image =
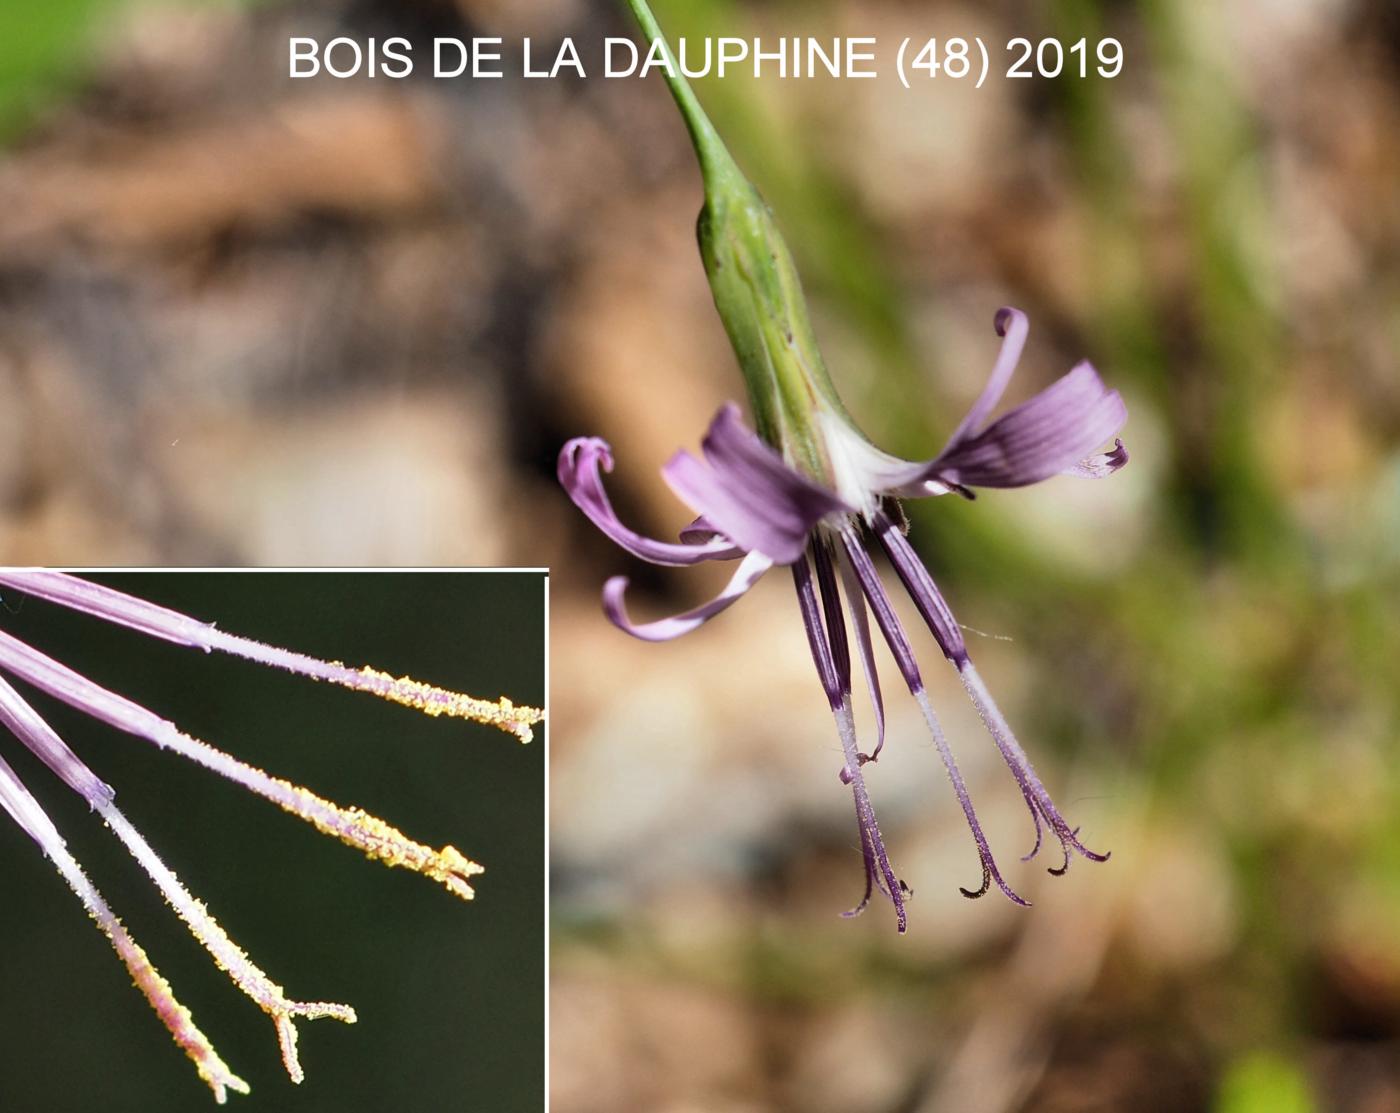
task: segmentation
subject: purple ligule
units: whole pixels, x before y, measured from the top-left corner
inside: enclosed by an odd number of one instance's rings
[[[115,798],[114,790],[94,774],[88,767],[7,681],[0,677],[0,722],[18,738],[58,777],[92,806],[109,803]]]
[[[624,600],[628,579],[621,576],[610,578],[604,586],[603,603],[605,614],[620,629],[642,640],[655,642],[671,640],[689,633],[729,607],[746,593],[772,566],[772,561],[760,553],[754,552],[746,555],[721,593],[705,604],[677,616],[642,624],[633,623],[627,613]]]
[[[663,468],[663,476],[678,496],[714,528],[746,550],[762,552],[778,565],[796,562],[805,550],[809,533],[824,517],[852,510],[833,494],[788,466],[779,454],[743,425],[737,406],[729,402],[716,414],[702,442],[703,462],[684,450],[677,452]]]
[[[920,559],[901,531],[884,512],[879,511],[870,524],[905,587],[945,655],[956,664],[965,660],[967,655],[962,633],[945,600]]]
[[[885,492],[910,497],[937,495],[953,490],[971,497],[970,487],[1018,487],[1032,484],[1061,473],[1094,479],[1111,474],[1127,463],[1127,453],[1119,440],[1112,451],[1092,455],[1094,449],[1115,437],[1127,418],[1126,406],[1117,391],[1108,389],[1090,363],[1082,362],[1043,391],[979,430],[1005,391],[1026,342],[1029,322],[1021,311],[1004,307],[997,312],[994,328],[1005,340],[985,388],[937,458],[882,473]]]
[[[557,469],[559,481],[572,500],[603,533],[627,552],[651,563],[666,565],[687,566],[710,560],[737,559],[743,551],[711,530],[702,540],[682,535],[682,543],[668,543],[642,536],[623,525],[612,506],[602,482],[601,472],[612,472],[613,464],[610,446],[601,439],[584,437],[569,441],[560,452]]]
[[[1093,366],[1082,361],[1064,376],[975,435],[959,441],[936,460],[934,472],[945,481],[976,487],[1016,487],[1032,484],[1070,469],[1119,432],[1128,415],[1120,393],[1107,388]]]

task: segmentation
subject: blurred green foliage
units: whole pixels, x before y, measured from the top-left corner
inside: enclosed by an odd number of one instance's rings
[[[1234,1065],[1227,1071],[1217,1106],[1217,1113],[1313,1113],[1318,1107],[1311,1097],[1307,1081],[1297,1065],[1279,1057],[1261,1054],[1247,1057]]]
[[[0,6],[0,139],[10,137],[36,107],[68,86],[80,71],[91,44],[93,19],[119,5],[121,0],[51,0],[43,5],[11,4]]]
[[[11,140],[45,107],[77,87],[101,42],[102,31],[138,0],[47,0],[39,4],[11,3],[0,5],[0,142]],[[251,6],[260,0],[169,0],[171,6]]]

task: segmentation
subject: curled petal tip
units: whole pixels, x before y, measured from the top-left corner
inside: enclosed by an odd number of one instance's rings
[[[998,309],[994,318],[994,328],[998,336],[1005,337],[1012,324],[1016,323],[1028,325],[1028,319],[1023,311],[1010,306],[1003,306]]]
[[[586,453],[598,460],[603,471],[611,472],[614,466],[610,446],[606,441],[596,437],[578,437],[570,440],[560,449],[557,465],[557,474],[562,485],[569,488],[580,465],[579,457]]]
[[[557,469],[558,481],[573,502],[603,534],[626,551],[646,561],[664,565],[686,566],[713,559],[734,559],[743,554],[727,540],[713,533],[703,542],[670,543],[644,536],[626,526],[619,518],[607,494],[602,477],[613,470],[613,459],[608,442],[596,437],[581,437],[568,441],[560,451]]]

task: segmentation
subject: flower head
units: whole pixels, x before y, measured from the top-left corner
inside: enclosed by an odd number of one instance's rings
[[[295,1020],[329,1017],[353,1024],[356,1012],[346,1004],[294,1001],[237,946],[210,912],[165,864],[115,805],[115,792],[80,759],[8,680],[21,681],[101,721],[192,760],[241,785],[372,858],[422,873],[466,901],[475,896],[470,879],[484,870],[452,846],[434,850],[365,811],[336,804],[286,780],[271,775],[180,731],[175,725],[0,630],[0,722],[95,811],[149,875],[166,900],[221,969],[273,1019],[285,1067],[295,1083],[304,1077],[297,1054]],[[466,718],[493,725],[528,743],[543,712],[502,699],[483,700],[369,669],[352,669],[246,639],[144,600],[62,573],[28,570],[0,570],[0,586],[38,597],[165,640],[209,652],[225,652],[400,703],[431,714]],[[0,804],[50,859],[111,943],[138,986],[221,1104],[229,1091],[248,1092],[247,1084],[226,1065],[68,850],[55,825],[9,764],[0,756]]]
[[[936,457],[920,462],[901,460],[877,448],[860,432],[840,401],[818,351],[792,258],[765,203],[736,166],[675,65],[665,74],[696,146],[706,190],[699,226],[701,252],[718,311],[738,357],[758,431],[746,427],[735,404],[725,405],[711,421],[698,456],[679,450],[661,469],[668,486],[698,516],[675,543],[643,537],[617,519],[601,479],[614,466],[608,443],[596,438],[575,438],[561,451],[557,476],[575,503],[612,541],[642,560],[674,566],[733,559],[739,564],[720,595],[689,612],[656,621],[634,623],[625,606],[626,578],[614,577],[603,587],[604,610],[613,624],[641,640],[668,640],[690,632],[732,605],[776,564],[790,567],[815,666],[836,722],[845,758],[839,778],[852,789],[866,872],[866,893],[854,912],[861,912],[877,889],[894,904],[901,932],[906,926],[905,889],[892,869],[865,783],[864,766],[877,759],[884,742],[884,709],[870,628],[872,616],[926,722],[973,836],[983,873],[979,887],[961,891],[978,898],[994,884],[1015,903],[1027,904],[1008,884],[996,863],[947,740],[934,713],[912,647],[867,551],[871,542],[885,553],[923,620],[956,672],[1021,790],[1035,825],[1035,856],[1048,826],[1063,848],[1062,874],[1075,853],[1099,862],[1108,856],[1088,849],[1056,808],[970,659],[960,628],[932,577],[904,535],[896,499],[956,493],[972,499],[974,487],[1022,487],[1062,473],[1093,479],[1111,474],[1128,461],[1118,433],[1128,416],[1122,399],[1086,361],[1024,403],[991,420],[1019,360],[1028,332],[1028,318],[1018,310],[1003,307],[993,321],[1002,344],[985,389]],[[846,613],[875,714],[877,738],[869,754],[859,748],[852,711],[852,672]],[[649,36],[664,42],[643,0],[628,0]]]

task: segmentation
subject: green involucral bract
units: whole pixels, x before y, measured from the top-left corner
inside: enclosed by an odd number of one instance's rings
[[[822,411],[855,426],[837,396],[817,346],[795,264],[766,202],[738,167],[695,97],[645,0],[627,0],[649,41],[661,44],[668,66],[662,70],[691,136],[701,168],[706,198],[697,224],[700,250],[719,315],[740,363],[758,432],[793,465],[829,487],[834,479],[816,417]]]

